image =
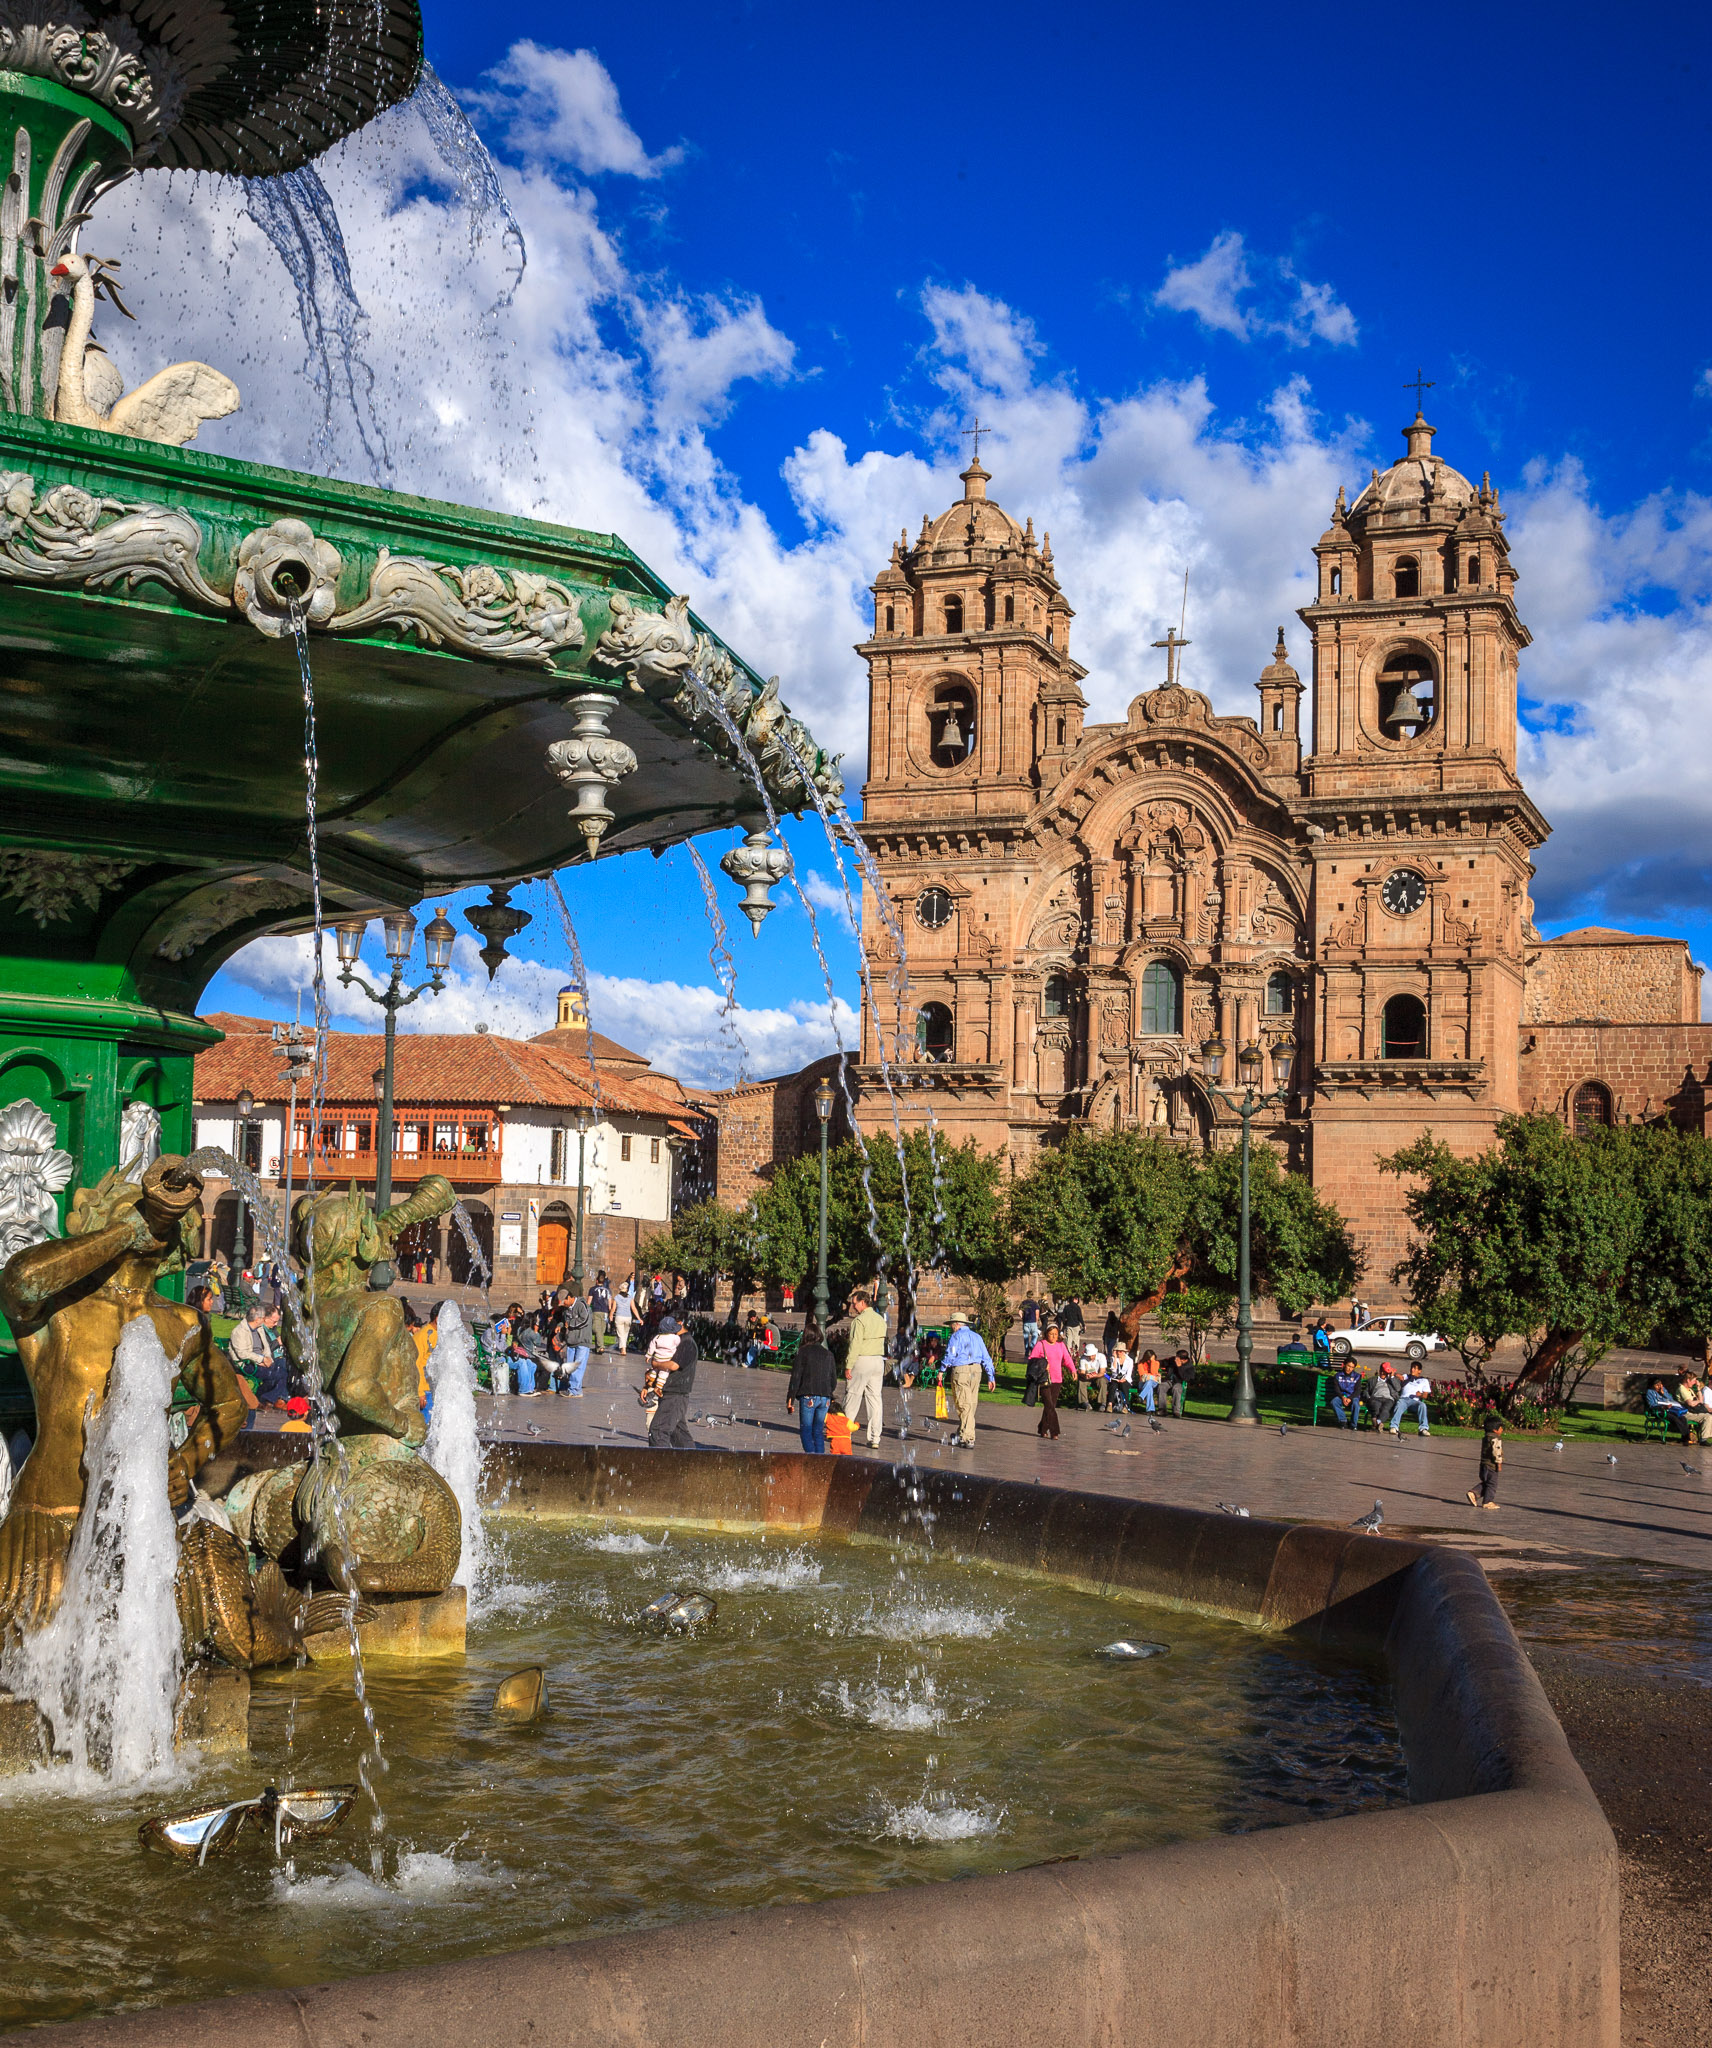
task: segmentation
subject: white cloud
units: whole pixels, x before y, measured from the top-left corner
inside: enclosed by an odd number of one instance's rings
[[[1193,314],[1205,328],[1244,340],[1274,335],[1299,348],[1315,338],[1335,346],[1353,346],[1359,337],[1354,314],[1336,296],[1332,286],[1301,279],[1289,259],[1270,259],[1250,252],[1241,233],[1228,230],[1216,236],[1202,257],[1169,270],[1153,301],[1163,308]]]
[[[855,935],[849,899],[835,878],[811,869],[799,874],[797,880],[804,896],[815,911],[823,917],[830,916],[847,934]]]
[[[1201,258],[1170,270],[1155,297],[1155,303],[1172,310],[1192,313],[1205,326],[1246,340],[1251,332],[1251,318],[1238,302],[1251,285],[1242,235],[1229,230],[1217,236]]]
[[[722,1015],[725,997],[716,987],[589,972],[590,1009],[596,1032],[645,1055],[662,1072],[693,1088],[729,1086],[737,1077],[741,1054]],[[524,1040],[552,1027],[566,970],[531,959],[507,958],[490,985],[474,939],[460,933],[443,994],[424,998],[399,1014],[399,1033],[469,1033],[482,1024],[498,1036]],[[840,999],[834,1007],[824,1000],[773,1007],[736,1007],[729,1021],[741,1040],[747,1079],[792,1072],[837,1049],[839,1032],[847,1049],[857,1046],[857,1013]],[[301,990],[304,1016],[311,1019],[312,937],[296,936],[254,940],[227,963],[223,974],[273,1007],[289,1011]],[[356,989],[339,985],[330,932],[326,940],[328,1012],[335,1030],[373,1030],[381,1012]],[[367,979],[382,984],[386,971],[371,959]]]
[[[532,164],[561,164],[589,175],[611,171],[649,180],[682,161],[683,149],[674,147],[651,157],[622,113],[617,87],[597,56],[590,50],[564,51],[526,40],[516,43],[489,75],[493,89],[469,95],[470,105],[494,123],[511,153]]]

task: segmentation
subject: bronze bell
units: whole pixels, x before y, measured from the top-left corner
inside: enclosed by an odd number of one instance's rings
[[[942,721],[937,751],[948,755],[954,760],[961,760],[967,754],[967,741],[959,720],[957,709],[953,706],[945,708],[940,714]]]
[[[1393,736],[1398,736],[1406,730],[1411,736],[1423,729],[1429,721],[1429,713],[1414,693],[1419,678],[1406,678],[1382,721],[1387,731]]]

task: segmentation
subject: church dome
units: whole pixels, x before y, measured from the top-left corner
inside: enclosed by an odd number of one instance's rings
[[[1415,419],[1404,431],[1407,453],[1385,471],[1377,471],[1349,511],[1351,520],[1359,523],[1374,515],[1418,519],[1460,514],[1478,498],[1475,487],[1459,472],[1430,452],[1435,430],[1418,411]]]
[[[930,555],[946,549],[965,554],[972,549],[997,553],[1023,549],[1024,533],[1017,521],[985,495],[989,476],[976,458],[961,475],[965,496],[937,518],[925,522],[914,551],[919,561],[925,549]]]

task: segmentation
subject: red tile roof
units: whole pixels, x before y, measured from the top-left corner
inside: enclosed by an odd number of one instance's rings
[[[529,1105],[557,1108],[596,1107],[608,1111],[681,1121],[687,1106],[680,1086],[667,1075],[602,1072],[597,1033],[593,1074],[579,1033],[576,1056],[539,1042],[510,1040],[490,1033],[448,1034],[403,1034],[396,1038],[394,1096],[399,1105],[455,1104],[466,1107]],[[246,1087],[259,1102],[279,1102],[287,1095],[269,1021],[215,1012],[203,1020],[226,1034],[224,1040],[196,1057],[194,1092],[198,1103],[230,1103]],[[373,1105],[383,1046],[380,1034],[329,1032],[326,1101],[342,1105]]]

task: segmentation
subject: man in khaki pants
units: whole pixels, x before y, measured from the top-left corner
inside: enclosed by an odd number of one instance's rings
[[[977,1409],[982,1375],[992,1362],[982,1337],[969,1325],[967,1316],[958,1311],[950,1317],[951,1330],[944,1357],[958,1421],[958,1434],[954,1441],[958,1448],[974,1448]]]
[[[878,1447],[883,1426],[883,1396],[885,1320],[871,1305],[871,1296],[863,1289],[851,1295],[851,1316],[845,1371],[847,1386],[844,1405],[854,1437],[865,1404],[868,1416],[867,1445]]]

